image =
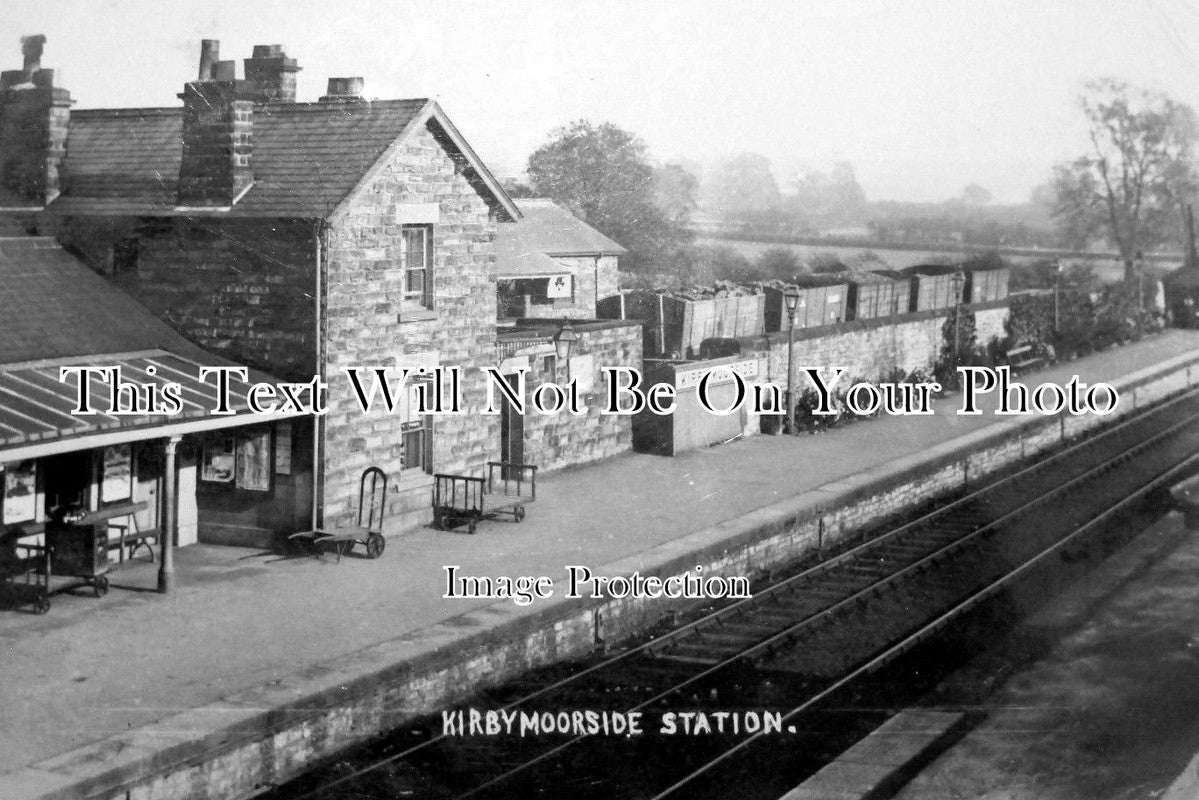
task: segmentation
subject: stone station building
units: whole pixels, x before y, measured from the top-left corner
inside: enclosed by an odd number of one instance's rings
[[[315,516],[325,528],[347,525],[356,515],[359,476],[369,465],[381,467],[391,480],[388,530],[408,530],[430,521],[433,472],[478,474],[489,460],[524,449],[525,459],[544,467],[562,467],[618,453],[632,443],[628,417],[562,416],[556,434],[521,449],[503,441],[503,415],[484,415],[486,367],[532,365],[531,356],[548,348],[558,327],[520,318],[507,321],[502,345],[497,320],[497,233],[519,226],[524,216],[436,102],[426,99],[366,100],[361,78],[332,78],[319,102],[296,102],[298,64],[277,45],[257,45],[238,79],[235,61],[220,61],[217,41],[204,41],[197,78],[182,85],[178,107],[72,110],[70,95],[39,62],[43,37],[26,37],[24,68],[4,73],[0,104],[0,163],[5,193],[4,230],[49,234],[192,343],[219,358],[297,382],[320,376],[330,383],[328,414],[296,422],[295,435],[313,441]],[[398,370],[461,367],[464,414],[421,415],[405,396],[397,412],[362,412],[342,370],[356,366]],[[594,316],[594,293],[613,283],[619,246],[605,240],[589,272],[573,261],[563,270],[577,277],[575,359],[595,353],[591,366],[640,366],[640,329],[628,323],[585,323]],[[230,507],[199,534],[202,541],[261,546],[296,528],[297,519],[264,515],[252,505]],[[507,428],[529,440],[545,427],[539,422]],[[561,379],[567,366],[541,358],[536,366]]]

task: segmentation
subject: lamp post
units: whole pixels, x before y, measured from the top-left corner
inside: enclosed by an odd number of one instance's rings
[[[570,367],[570,355],[573,345],[580,340],[580,336],[573,328],[569,320],[564,320],[559,329],[552,338],[555,349],[556,359],[560,362],[564,362],[566,366],[566,382],[568,386],[571,380]]]
[[[784,303],[788,319],[787,374],[787,385],[785,397],[785,433],[789,435],[794,434],[794,414],[793,393],[794,371],[793,356],[795,316],[800,297],[798,289],[794,286],[789,286],[783,293]]]
[[[1053,260],[1054,276],[1054,316],[1053,331],[1056,338],[1060,329],[1060,290],[1063,268],[1060,259],[1056,258]]]
[[[1134,264],[1134,270],[1137,277],[1138,299],[1138,312],[1144,311],[1144,284],[1143,280],[1144,270],[1144,257],[1141,251],[1136,252]]]
[[[951,279],[954,295],[955,304],[954,315],[954,345],[953,347],[955,366],[959,356],[960,322],[962,303],[962,289],[965,281],[965,277],[962,270],[954,272]]]

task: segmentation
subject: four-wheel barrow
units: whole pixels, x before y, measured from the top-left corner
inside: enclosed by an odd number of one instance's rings
[[[335,549],[338,563],[343,554],[351,551],[356,544],[363,545],[367,556],[373,559],[383,555],[385,543],[382,529],[386,506],[388,483],[387,475],[378,467],[369,467],[362,473],[360,484],[357,525],[331,530],[318,529],[291,534],[288,539],[317,556],[325,546],[331,545]]]
[[[475,534],[479,519],[491,519],[510,514],[517,524],[525,518],[526,506],[536,500],[536,466],[506,462],[488,462],[486,477],[480,477],[438,473],[434,475],[433,527],[440,530],[449,530],[465,523],[469,534]]]

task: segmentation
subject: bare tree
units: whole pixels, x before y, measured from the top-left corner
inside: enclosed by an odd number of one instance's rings
[[[1077,246],[1102,233],[1118,251],[1125,265],[1126,278],[1132,278],[1137,252],[1158,246],[1179,230],[1182,206],[1195,193],[1196,183],[1192,152],[1196,134],[1195,113],[1187,106],[1158,93],[1141,90],[1110,78],[1089,82],[1081,99],[1092,147],[1090,153],[1055,168],[1054,182],[1057,198],[1055,213],[1067,238]]]

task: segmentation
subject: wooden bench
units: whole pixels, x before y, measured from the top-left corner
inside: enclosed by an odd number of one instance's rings
[[[1042,365],[1045,361],[1044,357],[1036,355],[1032,344],[1022,343],[1006,351],[1005,355],[1008,364],[1014,372],[1021,372]]]

